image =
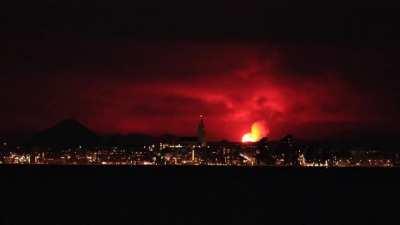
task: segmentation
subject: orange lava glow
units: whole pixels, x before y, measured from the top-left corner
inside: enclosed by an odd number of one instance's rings
[[[260,140],[261,138],[265,137],[269,134],[269,130],[266,125],[264,121],[258,121],[254,123],[253,123],[251,127],[251,132],[247,133],[242,136],[242,142],[245,143],[252,142],[256,142]]]

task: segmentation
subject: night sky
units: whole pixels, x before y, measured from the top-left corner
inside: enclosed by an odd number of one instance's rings
[[[98,133],[132,133],[194,135],[200,114],[204,114],[207,133],[210,139],[239,140],[255,121],[266,121],[271,138],[278,138],[288,133],[306,139],[396,136],[400,131],[400,90],[399,67],[400,9],[390,5],[375,7],[367,5],[346,4],[296,5],[285,3],[255,3],[247,6],[243,3],[189,3],[137,4],[131,2],[86,1],[82,4],[78,1],[14,1],[0,8],[0,133],[28,133],[44,129],[66,118],[76,118]]]

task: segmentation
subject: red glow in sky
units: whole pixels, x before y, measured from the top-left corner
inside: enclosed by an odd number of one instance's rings
[[[223,44],[205,44],[183,43],[174,45],[170,44],[151,44],[119,43],[118,49],[113,44],[92,42],[76,45],[84,55],[74,55],[71,46],[67,49],[59,45],[57,51],[61,58],[53,58],[54,49],[46,47],[46,43],[30,44],[25,51],[42,52],[31,64],[25,62],[24,67],[15,66],[12,70],[15,76],[5,76],[0,78],[0,95],[2,106],[0,114],[1,132],[20,131],[32,131],[44,129],[63,119],[73,117],[100,133],[146,133],[156,135],[171,133],[179,135],[195,135],[199,115],[204,113],[208,138],[212,140],[221,139],[240,141],[245,133],[253,133],[250,127],[255,121],[268,121],[266,136],[278,138],[288,133],[301,137],[330,136],[365,128],[381,131],[397,127],[392,121],[397,117],[399,110],[388,88],[379,88],[375,81],[370,83],[350,80],[346,75],[355,72],[346,70],[345,62],[342,58],[352,54],[348,52],[322,48],[285,49],[263,45]],[[17,58],[9,62],[3,69],[19,64]],[[365,54],[361,54],[357,59],[362,60]],[[370,92],[373,83],[375,92]],[[99,49],[106,52],[98,53]]]

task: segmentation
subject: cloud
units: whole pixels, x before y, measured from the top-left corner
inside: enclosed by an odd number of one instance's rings
[[[336,135],[337,131],[329,131],[331,125],[324,128],[324,124],[362,124],[362,128],[370,124],[375,133],[385,129],[388,121],[393,121],[391,126],[395,127],[399,122],[398,116],[400,109],[396,104],[399,97],[395,87],[399,83],[393,77],[397,70],[391,60],[383,61],[383,54],[391,54],[386,51],[364,51],[314,46],[285,46],[261,43],[220,43],[172,42],[142,43],[125,41],[121,43],[103,41],[87,42],[83,40],[75,40],[63,46],[38,41],[39,45],[26,44],[26,55],[30,55],[27,65],[25,57],[15,55],[2,70],[0,97],[4,107],[0,118],[4,132],[16,127],[28,130],[42,129],[66,117],[76,117],[100,132],[144,132],[158,135],[165,132],[187,135],[194,134],[199,114],[206,114],[206,130],[211,139],[227,138],[238,141],[254,121],[267,120],[271,136],[275,138],[290,132],[301,137],[316,137],[323,129],[327,136]],[[384,68],[388,81],[378,78],[379,67]]]

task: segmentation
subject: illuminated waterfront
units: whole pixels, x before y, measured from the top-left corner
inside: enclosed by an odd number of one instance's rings
[[[43,164],[58,165],[144,165],[165,166],[172,165],[176,166],[195,165],[220,166],[256,166],[279,167],[322,167],[326,168],[343,167],[396,167],[400,164],[398,154],[392,153],[382,152],[374,150],[350,151],[346,154],[330,151],[321,153],[308,149],[307,151],[300,148],[296,150],[279,148],[279,143],[273,143],[269,145],[230,143],[217,143],[203,147],[195,145],[159,143],[140,147],[82,147],[62,149],[44,148],[24,149],[20,147],[13,149],[7,149],[3,148],[0,158],[0,164],[20,164],[39,165]]]

